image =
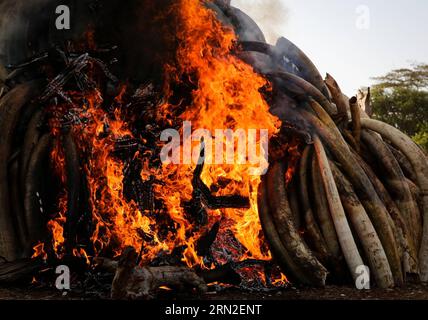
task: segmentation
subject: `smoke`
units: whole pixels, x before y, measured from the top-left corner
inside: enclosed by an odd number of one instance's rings
[[[231,4],[245,12],[248,15],[257,23],[264,33],[268,42],[274,44],[280,35],[279,33],[280,27],[286,24],[288,13],[286,6],[282,0],[232,0]]]
[[[24,12],[28,12],[37,7],[42,6],[49,2],[49,0],[31,0],[33,1],[25,0],[0,0],[0,39],[4,33],[4,29],[10,28],[17,24],[24,23],[20,19]]]
[[[28,28],[29,17],[37,12],[39,8],[43,8],[46,4],[53,0],[0,0],[0,64],[6,64],[10,62],[8,57],[11,53],[9,47],[13,45],[16,46],[20,43],[18,37],[26,32],[26,28]],[[17,59],[22,58],[18,52],[17,55]],[[21,37],[25,42],[25,37]]]

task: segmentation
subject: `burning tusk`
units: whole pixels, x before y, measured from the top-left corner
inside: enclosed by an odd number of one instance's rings
[[[291,281],[297,281],[303,284],[309,284],[311,283],[305,274],[304,275],[299,265],[296,264],[293,260],[282,242],[271,215],[267,198],[266,179],[264,178],[259,186],[258,197],[258,208],[260,221],[263,229],[264,234],[270,246],[273,256],[283,271]]]
[[[68,132],[63,138],[65,157],[66,172],[67,178],[66,177],[67,200],[68,200],[67,207],[67,241],[69,246],[73,246],[75,239],[76,226],[79,216],[77,216],[79,205],[80,178],[79,159],[77,148],[75,143],[71,132]]]
[[[25,183],[25,178],[27,171],[29,161],[33,151],[37,144],[41,136],[40,132],[39,127],[44,116],[44,112],[42,110],[38,110],[32,117],[28,125],[24,138],[23,143],[20,160],[20,185],[22,193]]]
[[[285,185],[285,171],[283,165],[279,163],[274,163],[267,174],[267,192],[269,195],[268,202],[272,213],[272,217],[282,243],[287,250],[294,262],[301,268],[305,275],[312,285],[320,286],[324,286],[327,275],[327,271],[314,255],[303,240],[293,224],[293,219],[287,197]]]
[[[16,229],[17,235],[21,245],[20,248],[22,248],[26,246],[28,242],[28,231],[23,210],[22,198],[21,197],[22,195],[19,180],[19,162],[16,158],[9,166],[9,179],[8,181],[10,190],[10,194],[11,212],[15,217]]]

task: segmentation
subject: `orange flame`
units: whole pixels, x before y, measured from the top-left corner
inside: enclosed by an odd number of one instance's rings
[[[208,130],[214,133],[216,129],[245,129],[268,130],[270,137],[278,132],[279,120],[269,113],[269,107],[260,90],[270,85],[249,66],[234,56],[231,52],[236,41],[236,37],[232,30],[223,26],[217,19],[212,11],[207,9],[197,0],[180,0],[177,6],[181,20],[177,37],[180,43],[177,55],[178,66],[167,66],[170,79],[181,79],[187,76],[193,76],[192,81],[196,87],[193,92],[193,102],[181,116],[182,120],[191,121],[194,127]],[[232,228],[237,238],[248,250],[242,259],[249,257],[260,259],[268,259],[269,255],[261,251],[262,246],[260,237],[261,231],[257,208],[257,191],[261,177],[248,175],[249,165],[236,164],[234,165],[206,165],[201,179],[209,186],[215,185],[222,179],[226,178],[231,181],[226,187],[218,190],[217,195],[239,194],[250,197],[251,208],[247,210],[228,209],[211,212],[211,217],[225,217],[233,221]],[[192,228],[184,217],[182,202],[190,200],[192,192],[191,181],[194,165],[169,166],[163,167],[166,186],[157,190],[157,196],[161,198],[168,204],[169,214],[179,226],[178,239],[187,244],[188,248],[185,253],[185,261],[190,267],[202,262],[194,250],[195,237],[189,238],[187,234]],[[165,104],[160,112],[167,116],[176,106]],[[245,155],[240,154],[235,146],[236,159]],[[257,141],[257,151],[260,147],[260,141]]]
[[[106,248],[110,248],[118,256],[127,245],[139,249],[144,243],[143,263],[152,260],[162,251],[170,252],[177,246],[186,245],[183,260],[189,267],[205,265],[194,248],[202,232],[188,221],[182,204],[192,199],[192,182],[195,164],[164,165],[159,169],[152,169],[145,160],[141,177],[145,180],[152,175],[164,185],[154,185],[155,198],[163,200],[169,216],[175,224],[168,235],[159,236],[156,227],[156,219],[147,212],[141,212],[136,203],[125,199],[123,190],[124,164],[112,155],[116,140],[125,137],[133,137],[118,109],[113,118],[100,107],[103,101],[100,92],[95,92],[85,99],[89,102],[82,108],[91,122],[72,128],[79,148],[88,160],[85,168],[90,194],[90,202],[95,229],[91,237],[96,255]],[[194,87],[192,94],[192,103],[183,107],[166,103],[159,108],[158,120],[165,120],[178,108],[184,108],[179,119],[191,122],[194,129],[203,128],[213,133],[217,130],[266,130],[271,138],[279,131],[280,121],[269,112],[269,107],[262,94],[262,90],[269,90],[270,84],[247,64],[240,60],[232,53],[237,39],[232,29],[224,26],[217,20],[214,12],[208,9],[198,0],[179,0],[175,6],[180,18],[177,36],[180,44],[177,53],[177,65],[166,65],[167,81],[165,96],[173,97],[172,84],[182,81],[190,81]],[[263,244],[261,225],[258,217],[257,194],[260,177],[249,174],[250,164],[239,164],[206,164],[201,178],[208,187],[214,186],[216,196],[238,194],[250,198],[250,209],[234,209],[208,210],[210,223],[221,220],[245,248],[245,253],[236,259],[243,260],[249,258],[268,260],[272,257]],[[63,227],[65,222],[66,194],[60,201],[58,217],[48,224],[53,236],[53,246],[56,253],[64,243]],[[262,148],[261,138],[256,137],[256,149],[262,154],[268,152]],[[246,158],[235,145],[235,160]],[[140,236],[141,232],[152,237],[149,244]],[[73,254],[87,258],[86,252],[75,250]],[[114,102],[121,104],[124,88]],[[58,158],[60,153],[56,151],[51,157]],[[221,180],[228,180],[227,184],[221,184]],[[63,159],[58,159],[58,163],[63,163]]]
[[[40,257],[44,260],[48,259],[47,258],[47,255],[44,249],[44,243],[39,243],[32,249],[34,249],[34,253],[33,254],[32,259]]]

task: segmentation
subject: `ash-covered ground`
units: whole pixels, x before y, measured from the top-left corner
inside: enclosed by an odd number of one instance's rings
[[[428,285],[416,284],[409,284],[402,288],[388,289],[357,290],[353,288],[347,287],[329,286],[323,289],[289,287],[289,288],[276,292],[265,293],[253,292],[245,292],[235,289],[229,289],[219,292],[211,292],[201,297],[204,300],[310,300],[428,300]],[[108,299],[108,295],[99,294],[71,290],[66,295],[55,289],[31,287],[26,287],[18,287],[0,288],[0,300],[93,300]],[[166,293],[160,295],[159,299],[176,299],[193,300],[195,296]]]

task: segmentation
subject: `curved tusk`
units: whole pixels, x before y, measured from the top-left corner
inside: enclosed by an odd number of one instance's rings
[[[423,152],[411,139],[411,138],[392,126],[376,120],[368,119],[362,119],[361,123],[364,128],[375,131],[388,140],[405,154],[413,166],[422,195],[424,212],[423,215],[423,234],[419,254],[421,274],[421,280],[428,283],[428,161],[426,156]]]

